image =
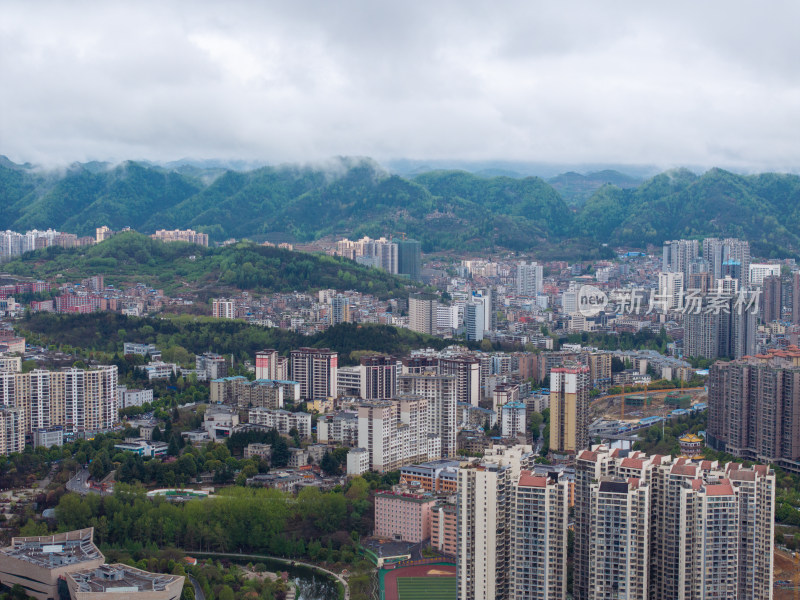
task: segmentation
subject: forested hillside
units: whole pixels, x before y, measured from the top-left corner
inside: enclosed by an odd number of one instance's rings
[[[406,286],[412,283],[381,270],[359,265],[351,260],[323,255],[296,252],[244,242],[217,248],[208,248],[181,242],[165,243],[136,232],[124,232],[100,244],[90,247],[67,249],[52,247],[26,254],[14,261],[2,265],[3,271],[17,275],[48,279],[60,274],[74,281],[94,275],[104,275],[107,283],[117,285],[124,283],[134,284],[141,282],[168,292],[189,288],[194,290],[203,289],[210,293],[229,288],[268,293],[275,292],[307,291],[326,288],[351,289],[381,297],[395,297],[407,295]]]
[[[30,314],[19,325],[19,330],[32,340],[45,344],[67,345],[71,347],[114,354],[121,353],[124,342],[155,343],[162,351],[179,346],[194,355],[209,351],[232,355],[238,360],[253,360],[257,351],[272,347],[287,356],[289,351],[304,346],[333,349],[340,354],[340,365],[355,364],[358,351],[372,351],[401,356],[413,349],[430,347],[440,350],[453,342],[396,327],[373,324],[341,324],[331,327],[320,333],[310,336],[284,329],[255,326],[240,321],[222,320],[201,320],[191,317],[165,319],[129,317],[109,312],[80,315],[59,315],[47,313]]]
[[[431,171],[409,179],[390,174],[371,160],[342,158],[323,167],[286,165],[245,171],[157,166],[127,162],[112,168],[102,164],[77,164],[64,171],[45,171],[0,160],[0,229],[54,228],[83,235],[92,234],[96,226],[107,225],[115,229],[128,226],[148,234],[159,228],[192,228],[209,233],[214,242],[232,237],[275,240],[308,241],[330,234],[373,237],[402,233],[422,241],[424,251],[455,250],[483,251],[492,249],[535,250],[545,257],[558,252],[565,257],[596,256],[602,244],[642,247],[678,237],[739,236],[751,240],[755,254],[765,256],[798,255],[800,248],[800,177],[781,174],[741,176],[715,168],[700,176],[685,170],[669,171],[642,182],[612,170],[584,175],[569,172],[546,181],[535,177],[482,176],[461,171]]]

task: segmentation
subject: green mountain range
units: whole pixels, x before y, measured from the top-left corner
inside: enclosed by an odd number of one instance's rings
[[[422,241],[424,251],[534,250],[543,257],[595,257],[607,251],[602,245],[641,247],[680,237],[737,236],[751,240],[755,254],[767,257],[799,255],[800,246],[800,177],[774,173],[744,176],[714,168],[700,176],[685,170],[669,171],[642,181],[611,170],[588,174],[568,173],[546,180],[536,177],[483,176],[462,171],[442,170],[423,173],[406,178],[391,174],[369,159],[342,158],[322,166],[286,165],[237,172],[220,166],[172,165],[165,167],[129,161],[113,167],[100,163],[76,164],[62,171],[46,171],[0,158],[0,229],[52,228],[89,236],[101,224],[117,229],[127,226],[147,234],[161,228],[191,228],[208,233],[213,241],[245,237],[258,241],[308,241],[330,234],[354,236],[404,235]]]

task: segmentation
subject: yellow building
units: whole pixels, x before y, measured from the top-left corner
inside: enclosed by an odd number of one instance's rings
[[[551,369],[550,390],[550,449],[557,454],[573,454],[589,446],[589,412],[590,370],[588,366],[575,365],[555,368]]]
[[[700,455],[704,446],[704,439],[695,434],[690,433],[680,438],[679,437],[679,442],[681,453],[682,454],[688,457],[694,457]]]

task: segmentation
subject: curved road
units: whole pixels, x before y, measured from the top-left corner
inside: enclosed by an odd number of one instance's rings
[[[337,580],[343,585],[344,591],[344,600],[350,600],[350,593],[349,586],[346,580],[336,573],[314,564],[290,559],[265,555],[251,554],[228,553],[208,552],[194,552],[186,549],[185,552],[190,552],[195,555],[200,556],[212,556],[242,558],[262,558],[276,561],[291,565],[298,565],[321,571],[331,576]]]
[[[205,596],[202,588],[197,581],[192,575],[187,574],[190,581],[194,589],[195,595],[195,600],[205,600]]]

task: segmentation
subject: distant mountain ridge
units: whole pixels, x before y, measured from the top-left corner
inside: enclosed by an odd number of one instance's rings
[[[182,162],[167,166],[128,161],[115,166],[102,163],[75,164],[64,170],[49,171],[0,159],[0,229],[23,230],[50,227],[88,236],[101,224],[117,229],[128,226],[147,234],[161,228],[192,228],[209,233],[212,240],[248,237],[259,240],[274,236],[305,242],[329,234],[356,236],[404,235],[421,240],[425,251],[531,250],[543,257],[592,258],[604,252],[602,244],[641,247],[680,237],[739,236],[751,240],[755,254],[767,257],[800,254],[800,177],[786,174],[739,175],[715,168],[699,176],[685,169],[669,171],[644,180],[609,169],[585,174],[567,172],[549,179],[495,175],[490,168],[484,175],[455,170],[436,170],[405,177],[392,173],[368,158],[340,158],[321,164],[267,166],[245,171],[229,169],[214,161]]]

